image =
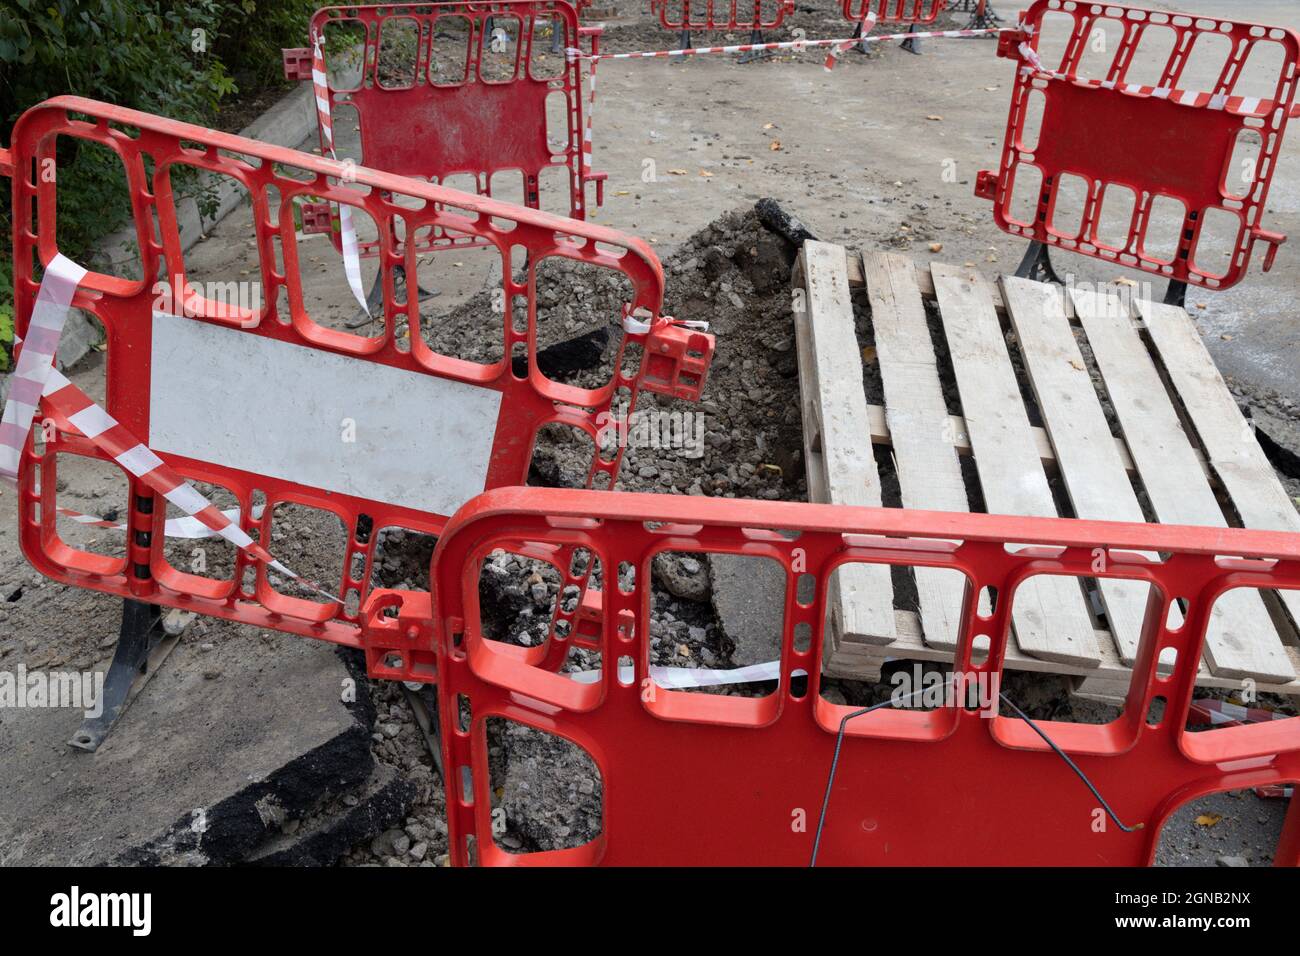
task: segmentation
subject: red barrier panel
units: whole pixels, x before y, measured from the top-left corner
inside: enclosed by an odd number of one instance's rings
[[[604,173],[594,173],[585,165],[583,148],[584,109],[580,60],[569,61],[563,51],[587,44],[591,53],[598,52],[599,28],[581,27],[573,6],[564,0],[462,0],[444,3],[322,8],[311,19],[311,36],[324,38],[329,101],[336,130],[358,130],[362,166],[443,183],[450,177],[473,177],[472,191],[485,196],[502,195],[531,208],[547,207],[577,219],[586,218],[588,184],[595,184],[597,206],[603,201]],[[310,48],[284,51],[287,76],[311,81]],[[417,252],[461,242],[436,230],[416,234]],[[361,242],[361,256],[376,254],[376,242]]]
[[[998,54],[1016,61],[1017,70],[1000,167],[980,173],[975,193],[994,202],[994,219],[1002,230],[1042,243],[1207,288],[1225,289],[1244,278],[1255,243],[1265,243],[1264,271],[1268,271],[1284,236],[1263,227],[1265,203],[1289,116],[1294,115],[1300,33],[1244,22],[1066,0],[1038,0],[1022,18],[1020,32],[1001,35]]]
[[[344,603],[321,603],[278,590],[261,562],[241,550],[226,573],[204,575],[164,554],[167,502],[126,473],[115,522],[128,526],[122,553],[100,554],[73,547],[59,537],[59,460],[72,454],[115,463],[90,434],[54,413],[46,401],[19,468],[20,542],[33,566],[58,581],[359,647],[357,608],[367,593],[378,530],[392,526],[436,535],[452,511],[485,488],[525,482],[539,431],[549,424],[570,426],[593,440],[587,484],[610,487],[621,460],[622,446],[598,452],[598,424],[616,399],[634,404],[642,388],[684,398],[699,397],[712,351],[712,337],[659,316],[664,282],[660,264],[646,243],[609,229],[357,166],[345,186],[339,162],[80,98],[59,96],[27,111],[15,125],[10,153],[15,208],[33,212],[16,218],[13,253],[18,333],[26,337],[38,288],[35,264],[52,262],[58,247],[59,158],[68,140],[120,161],[139,254],[116,274],[88,273],[71,304],[97,318],[106,332],[106,410],[118,423],[182,475],[229,491],[242,530],[263,543],[320,534],[315,525],[282,533],[277,506],[301,506],[341,532],[332,578],[307,570]],[[620,339],[604,384],[584,388],[549,378],[538,366],[539,334],[549,328],[538,311],[537,270],[556,257],[600,275],[620,276],[632,293],[625,310],[645,317],[608,316]],[[307,195],[349,205],[378,225],[383,328],[368,337],[332,327],[305,271],[323,269],[295,229],[294,203]],[[414,289],[422,269],[412,245],[396,248],[390,237],[423,230],[476,239],[501,255],[503,278],[477,332],[496,357],[451,355],[412,295],[399,298],[395,278],[402,268]],[[180,242],[175,190],[177,175],[202,171],[244,189],[251,201],[248,281],[259,293],[253,307],[229,302],[191,270]]]
[[[895,23],[926,24],[933,23],[946,6],[946,0],[841,0],[841,10],[845,19],[855,23],[861,23],[869,13],[874,13],[877,21],[881,23]]]
[[[886,709],[849,720],[821,839],[819,862],[828,865],[1131,865],[1151,862],[1162,824],[1176,807],[1207,792],[1300,781],[1300,717],[1195,734],[1184,729],[1213,600],[1229,588],[1300,589],[1300,534],[665,496],[499,488],[469,503],[446,527],[432,561],[433,610],[409,592],[375,592],[364,614],[368,647],[401,674],[407,657],[436,657],[452,862],[459,864],[762,865],[808,865],[840,722],[855,711],[819,696],[827,584],[833,569],[852,561],[954,569],[968,579],[955,661],[971,686],[997,688],[1018,585],[1037,574],[1127,578],[1152,584],[1146,621],[1124,714],[1110,724],[1038,723],[1093,781],[1121,820],[1144,828],[1128,833],[1104,814],[1096,798],[1032,729],[1004,709],[997,716],[951,704],[926,711]],[[742,554],[778,562],[786,580],[780,661],[766,697],[670,691],[652,670],[651,562],[662,551]],[[539,556],[586,548],[605,572],[598,642],[603,670],[589,683],[527,665],[511,648],[485,638],[480,618],[480,573],[493,549],[521,550]],[[602,833],[585,845],[531,854],[513,853],[498,844],[486,730],[488,720],[512,721],[566,739],[586,750],[599,772],[603,801]],[[1279,847],[1277,863],[1298,863],[1296,819]],[[1167,628],[1173,601],[1185,602],[1185,624]],[[978,595],[996,593],[992,612],[981,615]],[[671,813],[681,806],[714,808],[709,813]]]
[[[779,27],[786,16],[794,11],[794,0],[651,0],[651,8],[658,16],[663,28],[679,31],[732,30],[769,30]]]

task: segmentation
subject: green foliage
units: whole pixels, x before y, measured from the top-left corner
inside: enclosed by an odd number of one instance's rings
[[[221,28],[223,13],[221,0],[51,0],[3,0],[14,9],[15,16],[0,18],[0,120],[7,129],[23,110],[48,97],[70,92],[191,121],[210,117],[221,97],[234,90],[225,64],[208,51]]]
[[[14,311],[12,299],[13,280],[12,273],[12,264],[7,255],[0,257],[0,372],[6,372],[11,369],[14,331]]]
[[[213,55],[225,63],[242,88],[259,90],[282,81],[281,48],[300,47],[308,45],[308,26],[312,14],[327,3],[321,0],[220,0],[222,29],[212,50]]]
[[[8,302],[0,305],[0,372],[10,371],[13,344],[14,328],[13,304]]]
[[[181,120],[213,125],[222,101],[236,94],[248,96],[281,82],[280,47],[305,45],[309,19],[317,0],[0,0],[0,144],[9,144],[11,127],[24,110],[54,95],[76,94]],[[74,258],[85,257],[96,242],[130,217],[121,163],[109,150],[59,142],[59,239],[61,251]],[[11,195],[7,183],[0,184],[0,242],[8,243]],[[204,201],[196,176],[174,185]],[[11,298],[12,278],[5,274],[0,289],[0,307]]]

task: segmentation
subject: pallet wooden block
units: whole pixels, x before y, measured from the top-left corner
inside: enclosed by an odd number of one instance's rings
[[[986,506],[991,513],[1024,516],[1057,517],[1057,509],[1032,436],[1031,427],[997,318],[987,293],[980,293],[978,283],[950,273],[935,273],[935,286],[942,312],[947,318],[944,327]],[[1013,611],[1014,634],[1021,651],[1042,659],[1092,668],[1100,663],[1099,651],[1082,589],[1075,580],[1054,576],[1035,577],[1021,586]]]
[[[807,312],[795,314],[810,500],[880,505],[881,483],[871,445],[890,445],[904,508],[969,510],[958,456],[972,455],[984,508],[992,513],[1057,516],[1061,511],[1088,519],[1228,525],[1300,531],[1300,519],[1182,308],[1128,301],[1104,291],[1069,290],[1007,276],[997,288],[970,269],[935,264],[923,270],[897,254],[870,253],[863,257],[827,243],[806,243],[794,281],[806,289]],[[1082,694],[1113,700],[1126,690],[1148,598],[1148,584],[1110,579],[1083,582],[1041,575],[1017,589],[1006,658],[1008,668],[1079,676]],[[875,680],[888,659],[951,661],[966,588],[962,580],[914,568],[915,605],[901,608],[888,573],[857,565],[832,585],[827,674]],[[1215,603],[1198,682],[1233,689],[1249,678],[1260,689],[1300,695],[1300,595],[1233,591]],[[849,290],[866,286],[885,406],[868,406]],[[941,334],[952,368],[940,370],[935,342]],[[956,387],[960,410],[946,407],[944,384]],[[939,329],[931,333],[926,306],[938,309]]]
[[[875,344],[886,397],[886,421],[891,433],[897,437],[892,446],[905,508],[966,512],[968,502],[957,454],[943,435],[948,416],[934,351],[928,334],[926,315],[911,260],[898,255],[870,254],[864,258],[875,333]],[[922,632],[930,645],[955,651],[965,590],[963,576],[946,569],[917,568],[915,572]]]
[[[806,281],[806,310],[799,317],[807,344],[809,383],[814,419],[806,431],[815,441],[829,503],[880,507],[882,502],[879,478],[871,444],[860,441],[859,424],[867,418],[861,359],[855,335],[844,247],[809,240],[802,251]],[[888,645],[894,640],[895,626],[889,568],[879,565],[852,565],[838,570],[830,587],[841,597],[832,606],[833,626],[849,640]]]

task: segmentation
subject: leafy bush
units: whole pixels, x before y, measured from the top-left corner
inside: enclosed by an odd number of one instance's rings
[[[311,16],[318,8],[328,5],[325,0],[222,0],[221,30],[212,49],[213,55],[225,63],[230,73],[245,91],[260,90],[282,81],[281,48],[300,47],[308,45],[308,27]]]
[[[305,45],[308,22],[317,0],[0,0],[0,144],[8,145],[13,124],[24,110],[53,95],[76,94],[187,121],[210,124],[222,100],[236,93],[251,95],[281,81],[280,47]],[[129,218],[120,164],[104,150],[78,149],[75,142],[60,143],[60,249],[73,258],[84,258],[97,241]],[[0,241],[8,243],[11,193],[6,183],[0,186]],[[0,274],[0,306],[11,300],[12,277]]]

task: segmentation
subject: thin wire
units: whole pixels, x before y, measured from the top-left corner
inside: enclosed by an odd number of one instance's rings
[[[840,722],[817,827],[809,866],[815,868],[843,741],[848,721],[888,706],[895,706],[927,691],[927,687],[896,700],[892,698],[847,714]],[[999,691],[999,697],[1069,766],[1088,788],[1110,818],[1125,833],[1144,829],[1144,824],[1140,822],[1132,827],[1124,824],[1088,777],[1060,747],[1003,692]],[[951,676],[947,684],[951,687]]]
[[[1063,760],[1085,784],[1099,802],[1106,813],[1123,832],[1133,832],[1144,828],[1144,823],[1140,822],[1132,827],[1122,822],[1092,782],[1064,751],[1013,702],[1003,692],[999,691],[999,697]]]
[[[877,704],[847,714],[840,722],[826,788],[816,830],[810,863],[810,867],[815,867],[833,785],[847,724],[851,720],[863,715],[911,699],[925,692],[930,688],[923,688],[896,701],[891,697]]]

